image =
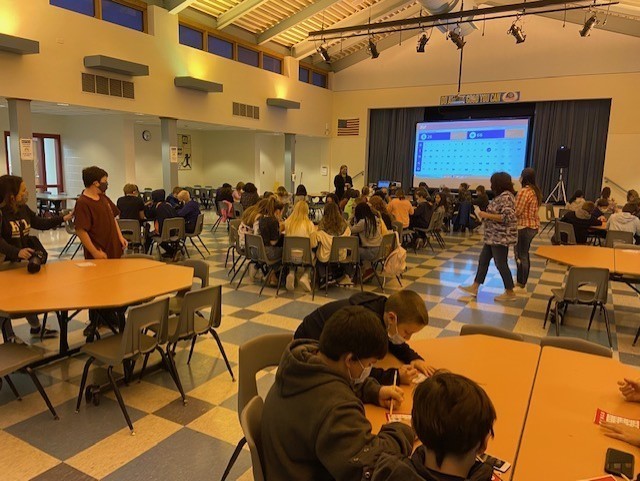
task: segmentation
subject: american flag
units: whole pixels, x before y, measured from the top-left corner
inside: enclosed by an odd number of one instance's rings
[[[359,118],[354,119],[338,119],[338,123],[337,136],[359,136]]]

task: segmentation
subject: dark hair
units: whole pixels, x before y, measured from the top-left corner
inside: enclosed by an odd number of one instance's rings
[[[397,198],[401,200],[405,199],[405,194],[403,189],[401,188],[397,188],[395,192]]]
[[[596,207],[595,203],[591,201],[586,201],[581,205],[581,209],[591,214],[593,213]]]
[[[604,199],[609,199],[611,195],[611,188],[607,186],[608,187],[604,187],[601,192],[601,198]]]
[[[491,189],[494,193],[497,196],[501,194],[506,191],[511,192],[513,195],[514,191],[513,184],[511,176],[505,172],[496,172],[491,176],[490,181],[491,185]]]
[[[441,466],[446,456],[450,454],[459,457],[475,449],[484,442],[488,435],[494,436],[493,425],[496,419],[496,411],[486,392],[475,382],[463,376],[448,372],[439,371],[417,386],[414,393],[412,415],[412,424],[419,439],[428,449],[435,453],[437,467]]]
[[[428,190],[422,189],[424,188],[420,188],[415,191],[416,196],[419,197],[426,199],[427,199],[429,195],[427,191]]]
[[[337,311],[326,321],[319,339],[319,351],[332,360],[336,361],[346,354],[352,353],[356,359],[364,359],[373,357],[380,360],[387,354],[388,346],[388,335],[379,318],[371,310],[361,306],[347,306]]]
[[[601,198],[596,201],[596,206],[599,207],[608,207],[609,203],[609,201],[608,200],[604,198]]]
[[[91,186],[95,182],[100,182],[103,177],[108,176],[108,173],[103,169],[99,167],[95,166],[91,166],[86,168],[82,170],[82,177],[84,185],[87,188]]]
[[[533,190],[536,196],[538,203],[539,207],[542,203],[542,193],[540,189],[536,184],[535,173],[534,169],[530,168],[525,168],[520,175],[522,180],[521,184],[523,188],[528,186]]]
[[[568,202],[570,204],[574,202],[577,198],[582,198],[584,197],[584,193],[582,190],[578,189],[579,190],[576,190]]]
[[[436,208],[440,207],[441,206],[445,208],[446,211],[448,203],[446,195],[442,191],[440,192],[436,192],[434,196],[434,203]],[[440,202],[436,202],[435,197],[437,196],[441,197],[440,198]]]
[[[164,189],[158,189],[153,191],[152,190],[151,196],[152,202],[155,203],[164,202],[166,198],[166,194]]]
[[[424,182],[420,182],[418,187],[420,188],[424,188],[426,191],[428,188],[428,187],[427,183],[423,181]]]
[[[255,184],[248,182],[250,183],[246,183],[243,190],[247,193],[257,193],[257,189],[255,185]],[[223,184],[223,187],[227,186],[230,190],[231,189],[231,185],[227,184]]]
[[[461,191],[462,190],[469,190],[469,184],[465,182],[461,182],[459,187]]]
[[[244,182],[240,181],[241,182],[238,182],[236,186],[236,190],[243,190],[245,185]]]
[[[476,188],[476,193],[479,194],[484,194],[486,193],[486,189],[485,189],[484,185],[478,185]]]
[[[632,202],[630,201],[638,200],[639,196],[637,191],[633,189],[632,189],[627,192],[627,202]]]
[[[359,204],[355,207],[354,212],[355,221],[357,222],[364,219],[364,231],[366,237],[371,237],[375,236],[377,229],[377,218],[368,203],[363,202]]]
[[[18,207],[15,199],[19,193],[21,185],[23,181],[22,177],[11,175],[4,175],[0,177],[0,206],[8,208],[15,212],[17,211]]]
[[[265,198],[265,199],[270,197],[274,195],[273,192],[267,191],[264,192],[262,197]]]
[[[361,193],[361,196],[369,196],[370,192],[370,188],[367,186],[363,186]]]
[[[230,188],[231,190],[232,186],[232,185],[228,183],[227,184],[226,182],[222,184],[222,187],[225,188]]]
[[[302,184],[301,184],[297,186],[295,194],[297,196],[307,196],[307,192],[306,187]]]
[[[326,199],[327,199],[331,198],[335,204],[339,204],[340,201],[338,197],[335,193],[330,193],[326,195]]]
[[[359,197],[360,195],[359,191],[349,188],[345,193],[344,198],[349,199],[354,199]]]
[[[625,212],[635,214],[635,213],[638,209],[638,205],[634,203],[628,203],[624,205],[622,209],[622,212]]]
[[[429,319],[428,313],[425,302],[415,291],[405,289],[391,294],[385,303],[384,312],[393,312],[397,315],[398,323],[412,323],[424,326],[428,325]]]

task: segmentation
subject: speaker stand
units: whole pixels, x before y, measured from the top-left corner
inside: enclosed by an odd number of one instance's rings
[[[559,179],[556,185],[547,198],[545,202],[548,203],[551,199],[555,203],[559,202],[561,199],[564,204],[568,203],[567,202],[566,191],[564,182],[563,177],[563,168],[560,168]]]

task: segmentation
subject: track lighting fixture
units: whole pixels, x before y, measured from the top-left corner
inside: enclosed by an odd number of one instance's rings
[[[379,53],[377,49],[376,45],[373,40],[373,38],[369,38],[367,50],[372,59],[375,59],[379,57]]]
[[[590,36],[590,33],[593,28],[599,23],[597,17],[597,16],[594,12],[585,22],[582,29],[579,32],[579,33],[581,37],[585,37]]]
[[[517,19],[511,26],[507,33],[511,35],[516,39],[516,43],[519,44],[524,42],[526,38],[526,36],[521,26],[517,24]]]
[[[417,53],[423,53],[425,52],[425,48],[429,40],[429,39],[426,34],[426,33],[423,32],[419,38],[418,41],[416,48]]]
[[[457,32],[455,31],[448,31],[448,36],[452,42],[456,45],[458,49],[462,49],[466,43],[464,40],[464,37]]]
[[[326,47],[325,47],[321,45],[317,48],[318,55],[319,54],[324,61],[328,63],[330,62],[331,58]]]

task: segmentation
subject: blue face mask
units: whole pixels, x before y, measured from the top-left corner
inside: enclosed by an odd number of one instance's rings
[[[355,379],[351,376],[351,372],[348,370],[349,377],[351,381],[354,385],[358,385],[364,383],[369,376],[370,376],[372,368],[372,366],[365,367],[361,362],[359,359],[358,362],[363,369],[363,370],[360,375],[356,378]]]

